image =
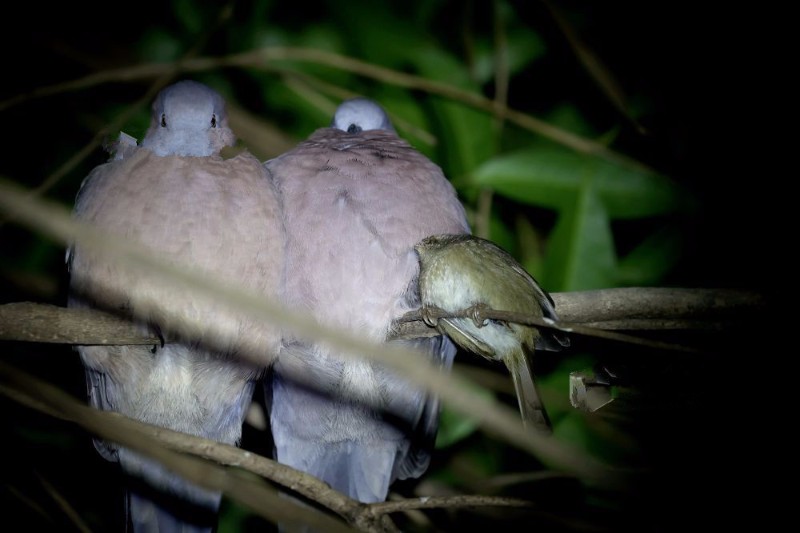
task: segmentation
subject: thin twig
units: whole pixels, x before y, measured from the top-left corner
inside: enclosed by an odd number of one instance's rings
[[[37,471],[36,475],[45,490],[69,519],[76,529],[84,533],[89,533],[91,530],[75,509],[59,491],[39,473]]]
[[[149,87],[143,96],[127,108],[116,118],[101,128],[95,135],[88,144],[71,157],[37,187],[33,190],[33,194],[39,195],[45,193],[61,179],[68,174],[93,152],[109,136],[120,130],[124,124],[144,107],[148,105],[159,91],[173,80],[177,74],[181,71],[182,63],[188,59],[197,55],[212,33],[231,17],[233,2],[229,2],[224,5],[219,14],[215,24],[205,31],[179,60],[172,64],[172,68],[163,71]],[[0,110],[4,107],[0,103]]]
[[[76,423],[98,436],[117,443],[153,458],[169,469],[192,482],[212,490],[220,490],[258,515],[273,521],[286,521],[311,524],[343,532],[350,530],[324,514],[309,511],[307,507],[287,502],[261,483],[256,483],[240,476],[233,475],[225,469],[210,462],[179,454],[172,450],[186,451],[200,456],[217,455],[225,459],[221,463],[237,466],[255,456],[238,450],[234,447],[152,426],[130,419],[116,413],[101,411],[84,405],[57,388],[5,363],[0,360],[0,376],[4,379],[0,386],[0,392],[25,405]],[[262,465],[269,460],[262,458]],[[281,469],[289,468],[278,464]]]
[[[419,90],[458,101],[494,115],[581,153],[597,156],[639,171],[651,173],[655,171],[639,161],[611,149],[604,145],[552,125],[542,120],[475,93],[441,82],[375,65],[361,60],[318,49],[283,47],[265,47],[227,56],[195,58],[176,63],[145,64],[100,72],[78,79],[40,88],[35,91],[0,102],[0,111],[30,99],[89,87],[103,83],[135,80],[157,76],[178,68],[183,72],[198,72],[227,67],[276,69],[272,62],[295,61],[326,65],[404,88]]]
[[[483,323],[487,320],[495,320],[555,330],[571,334],[575,334],[657,349],[700,354],[706,351],[689,346],[647,339],[635,336],[588,327],[572,323],[556,322],[550,319],[537,317],[521,313],[498,310],[487,308],[477,311],[466,309],[455,312],[446,311],[432,306],[428,311],[428,316],[433,319],[456,318],[472,318],[476,316],[479,323]],[[406,317],[417,316],[418,311],[413,311],[405,315]]]
[[[533,502],[516,498],[476,495],[459,495],[457,496],[429,496],[417,498],[376,503],[370,505],[370,512],[381,514],[394,513],[420,509],[431,509],[477,507],[521,507],[532,508],[536,506]]]

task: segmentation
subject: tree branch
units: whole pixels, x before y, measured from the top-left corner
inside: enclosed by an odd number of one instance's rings
[[[119,414],[95,409],[83,404],[59,389],[5,363],[0,360],[0,392],[20,403],[53,416],[74,422],[96,435],[137,451],[160,462],[170,470],[192,482],[211,490],[219,490],[257,514],[274,522],[285,521],[311,525],[333,531],[350,531],[347,527],[326,515],[309,511],[307,507],[279,498],[276,492],[263,484],[247,479],[210,462],[176,453],[180,451],[203,457],[209,457],[223,464],[238,466],[249,463],[254,455],[234,447],[152,426],[127,418]],[[286,467],[262,458],[257,462],[259,470],[271,472],[275,469],[283,469],[285,474]],[[319,487],[320,481],[304,479],[298,484]],[[307,474],[298,473],[298,479]]]
[[[144,333],[130,321],[99,310],[66,308],[53,305],[27,302],[0,304],[0,340],[81,345],[151,345],[161,342],[158,337]]]
[[[301,520],[296,513],[309,514],[307,510],[298,511],[284,500],[275,500],[275,494],[266,493],[258,486],[249,485],[233,471],[216,469],[211,465],[189,464],[172,452],[180,452],[244,470],[270,480],[325,507],[363,532],[393,530],[395,526],[386,520],[388,514],[419,509],[482,507],[515,507],[536,509],[536,504],[522,499],[477,495],[462,495],[419,498],[369,504],[363,504],[337,491],[311,475],[237,447],[143,423],[114,412],[100,410],[87,406],[54,386],[0,361],[0,393],[28,407],[57,418],[74,422],[96,435],[152,455],[167,467],[190,479],[198,480],[214,489],[222,489],[227,496],[252,508],[259,498],[267,498],[258,514],[271,520],[286,519]],[[336,531],[345,529],[329,519],[310,517],[309,521]]]
[[[493,310],[482,313],[482,317],[562,330],[566,332],[643,345],[655,348],[695,351],[691,348],[613,332],[615,330],[639,331],[680,330],[723,331],[764,313],[767,307],[765,295],[755,291],[715,289],[631,288],[610,289],[552,294],[562,322],[554,323],[521,314]],[[113,345],[154,344],[160,341],[156,336],[143,334],[130,322],[105,312],[85,309],[71,309],[45,304],[21,302],[0,305],[0,340],[89,345]],[[396,321],[390,339],[438,336],[438,331],[424,324],[418,311],[412,311]],[[470,317],[465,310],[456,314],[434,313],[436,317]]]
[[[39,88],[35,90],[0,102],[0,111],[31,99],[82,89],[105,83],[129,81],[151,78],[174,72],[200,72],[224,67],[255,68],[286,71],[274,63],[290,61],[310,63],[327,66],[404,88],[420,90],[457,101],[494,115],[581,153],[597,156],[633,169],[648,172],[655,172],[641,162],[613,150],[602,144],[557,127],[531,115],[510,108],[503,102],[487,98],[480,94],[462,89],[450,84],[391,69],[354,58],[319,49],[274,46],[255,49],[222,57],[192,57],[172,63],[150,63],[97,72],[81,78]]]

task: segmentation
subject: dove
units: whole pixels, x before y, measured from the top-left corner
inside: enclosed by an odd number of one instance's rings
[[[165,87],[153,101],[151,123],[140,145],[122,133],[111,158],[91,171],[79,188],[72,217],[150,251],[168,263],[208,275],[271,299],[280,299],[285,237],[277,192],[259,160],[246,151],[226,160],[219,151],[235,143],[221,95],[204,84],[189,79]],[[89,404],[100,409],[114,411],[146,423],[230,444],[237,444],[256,383],[279,352],[280,332],[273,325],[261,323],[211,297],[196,294],[191,288],[115,259],[85,242],[71,243],[67,256],[70,279],[68,306],[104,309],[132,318],[144,332],[156,333],[164,342],[155,346],[77,346],[87,378]],[[212,531],[222,494],[190,484],[151,460],[128,449],[97,439],[94,446],[105,459],[119,462],[129,481],[126,505],[128,522],[133,531]]]
[[[415,246],[420,262],[419,289],[424,321],[447,335],[462,348],[491,360],[502,360],[511,374],[523,423],[544,433],[550,433],[552,428],[547,412],[539,394],[531,364],[535,349],[558,351],[570,344],[569,339],[557,331],[495,320],[481,321],[477,312],[487,308],[499,311],[506,311],[558,321],[552,298],[524,268],[509,254],[491,241],[471,235],[447,234],[426,237]],[[475,318],[432,318],[430,310],[433,306],[452,314],[471,309]]]
[[[442,169],[398,136],[382,106],[367,98],[357,98],[340,103],[330,126],[318,129],[291,150],[264,163],[281,194],[287,238],[284,298],[291,309],[308,314],[324,325],[375,343],[385,343],[394,319],[419,306],[417,287],[418,262],[413,245],[426,236],[438,233],[466,233],[470,230],[463,207]],[[323,343],[286,334],[270,380],[265,383],[276,461],[316,476],[335,489],[364,503],[385,501],[390,486],[396,479],[419,478],[428,468],[439,421],[439,400],[376,362],[332,350]],[[442,335],[394,342],[425,355],[440,372],[449,372],[456,352],[455,345]]]

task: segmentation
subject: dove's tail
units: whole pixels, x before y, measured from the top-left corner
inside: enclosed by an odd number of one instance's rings
[[[134,492],[129,492],[128,497],[127,515],[128,531],[134,533],[210,533],[215,529],[217,521],[216,510],[191,505],[187,502],[163,501]]]
[[[217,525],[217,516],[222,496],[220,492],[206,490],[193,484],[174,474],[155,461],[135,453],[125,448],[120,448],[120,461],[126,474],[127,497],[126,514],[127,532],[135,533],[211,533]]]
[[[521,350],[508,356],[504,361],[512,377],[524,426],[532,426],[548,434],[552,432],[550,421],[538,391],[527,354]]]

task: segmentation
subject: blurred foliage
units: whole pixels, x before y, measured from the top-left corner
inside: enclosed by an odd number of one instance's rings
[[[260,124],[256,132],[241,140],[256,153],[270,158],[328,122],[339,100],[358,93],[379,100],[393,117],[399,133],[443,168],[466,204],[474,228],[488,228],[488,236],[515,255],[549,292],[640,285],[759,287],[767,284],[764,248],[753,235],[766,224],[767,205],[758,188],[738,188],[728,178],[745,165],[731,150],[735,127],[729,105],[733,75],[720,49],[737,43],[715,21],[723,14],[685,2],[528,2],[521,0],[384,2],[315,0],[300,4],[262,0],[221,3],[173,0],[165,2],[58,4],[19,4],[1,39],[6,75],[0,90],[3,155],[0,174],[35,189],[147,92],[155,77],[126,77],[125,67],[146,63],[165,63],[193,57],[223,57],[261,47],[302,47],[336,53],[401,73],[412,74],[494,100],[613,152],[618,158],[579,151],[513,122],[421,86],[402,86],[352,72],[333,61],[274,60],[262,65],[220,66],[194,72],[175,72],[172,80],[189,77],[208,83]],[[715,366],[614,347],[577,344],[566,354],[539,354],[536,363],[557,436],[622,467],[640,467],[660,472],[626,494],[602,494],[558,478],[505,485],[493,482],[502,474],[542,470],[547,466],[476,431],[469,422],[445,411],[437,454],[426,477],[396,484],[398,493],[490,493],[529,497],[538,503],[536,514],[485,509],[427,512],[427,527],[398,519],[408,530],[489,526],[500,521],[510,528],[663,530],[694,512],[708,510],[696,500],[707,490],[720,490],[725,467],[709,459],[719,441],[705,439],[726,426],[708,404],[703,379]],[[93,530],[103,530],[120,517],[113,469],[94,455],[88,435],[2,401],[15,466],[3,479],[2,504],[37,525],[69,529],[68,522],[36,482],[45,475],[70,499]],[[29,300],[65,304],[64,249],[4,220],[0,230],[3,246],[1,273],[4,301]],[[602,413],[587,415],[571,409],[566,395],[569,372],[612,361],[639,368],[647,357],[649,378]],[[12,345],[3,352],[12,361],[39,369],[79,397],[84,393],[79,362],[70,349]],[[577,57],[568,33],[556,23],[548,5],[558,10],[570,30],[599,58],[627,95],[625,115]],[[107,156],[99,146],[72,167],[44,193],[70,206],[83,178]],[[10,100],[40,88],[113,69],[121,69],[113,79],[18,102]],[[220,531],[255,531],[270,527],[225,501]],[[148,125],[148,106],[142,105],[120,128],[140,140]],[[247,427],[243,445],[269,455],[263,434]],[[464,353],[460,361],[506,380],[502,369]],[[516,402],[507,388],[490,392]]]

